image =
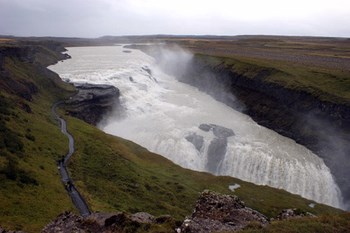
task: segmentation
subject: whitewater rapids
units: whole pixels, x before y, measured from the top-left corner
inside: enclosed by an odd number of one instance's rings
[[[50,69],[59,74],[62,79],[81,83],[110,84],[120,89],[121,94],[120,101],[124,108],[123,114],[113,114],[105,119],[104,124],[99,126],[105,132],[131,140],[145,147],[151,151],[162,155],[185,168],[201,171],[209,171],[217,175],[227,175],[258,184],[280,188],[312,200],[339,208],[343,208],[341,193],[331,174],[329,169],[319,157],[306,148],[293,141],[257,124],[248,116],[236,111],[195,88],[186,84],[179,82],[176,78],[166,74],[161,70],[153,58],[137,50],[126,49],[121,46],[112,46],[108,47],[76,47],[68,48],[68,52],[73,58],[50,67]],[[227,150],[219,151],[223,155],[216,158],[209,154],[211,142],[219,139],[212,130],[206,131],[198,127],[202,124],[212,124],[233,130],[234,135],[221,139]],[[200,140],[193,144],[188,138],[194,135]]]

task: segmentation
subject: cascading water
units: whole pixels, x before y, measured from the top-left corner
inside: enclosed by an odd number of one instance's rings
[[[166,74],[162,71],[152,58],[137,50],[126,52],[124,48],[120,46],[112,47],[91,47],[69,48],[68,52],[73,58],[50,67],[64,79],[74,82],[83,82],[115,85],[121,92],[121,101],[125,111],[122,118],[112,115],[107,118],[105,124],[99,127],[104,131],[133,141],[147,148],[168,158],[174,162],[184,167],[200,171],[208,171],[217,175],[228,175],[258,184],[263,184],[283,189],[310,199],[333,206],[342,208],[342,199],[340,191],[333,178],[328,168],[320,158],[304,147],[291,140],[257,124],[249,117],[236,111],[193,87],[177,81],[174,77]]]

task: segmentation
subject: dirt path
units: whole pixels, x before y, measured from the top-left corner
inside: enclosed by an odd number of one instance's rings
[[[54,117],[59,123],[60,124],[61,132],[68,137],[69,141],[69,145],[68,143],[69,148],[68,152],[64,158],[64,159],[60,160],[58,164],[58,168],[61,176],[61,179],[68,193],[71,198],[73,203],[79,211],[81,216],[85,217],[90,215],[90,213],[91,213],[87,204],[75,186],[71,178],[70,177],[68,172],[66,166],[70,158],[73,154],[75,150],[74,147],[74,139],[72,135],[67,131],[67,125],[65,120],[59,116],[56,110],[59,105],[63,103],[62,102],[62,101],[58,102],[53,105],[51,110]]]

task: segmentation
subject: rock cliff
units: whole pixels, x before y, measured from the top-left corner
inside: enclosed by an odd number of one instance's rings
[[[76,84],[75,86],[78,91],[77,94],[66,101],[66,111],[71,115],[78,118],[83,120],[88,123],[95,125],[102,120],[103,116],[111,112],[113,108],[119,107],[119,99],[120,92],[116,87],[109,85],[85,84]]]

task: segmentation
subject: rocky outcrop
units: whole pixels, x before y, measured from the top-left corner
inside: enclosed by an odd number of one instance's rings
[[[198,152],[203,153],[207,153],[206,170],[216,175],[220,169],[223,160],[226,154],[227,148],[227,138],[235,135],[233,130],[225,127],[214,124],[201,124],[197,127],[206,133],[213,134],[209,136],[212,138],[208,146],[206,144],[203,136],[196,133],[191,133],[185,137],[188,142],[192,143]],[[206,151],[206,145],[208,149]]]
[[[233,130],[225,127],[213,124],[201,124],[199,127],[199,129],[204,130],[202,131],[209,132],[211,130],[212,130],[214,135],[219,138],[226,138],[235,135]]]
[[[310,217],[314,217],[316,216],[308,212],[303,211],[296,209],[284,209],[276,218],[276,220],[286,220],[294,218]]]
[[[198,128],[205,132],[210,132],[211,130],[214,136],[215,136],[208,146],[207,157],[208,158],[206,166],[207,171],[208,171],[216,175],[218,171],[226,153],[227,149],[227,138],[235,135],[233,130],[225,127],[213,124],[200,124]]]
[[[93,232],[107,233],[138,232],[150,232],[153,226],[159,230],[164,229],[160,232],[173,232],[175,221],[171,217],[165,216],[161,216],[157,218],[147,213],[142,212],[130,215],[121,212],[115,213],[94,213],[85,218],[76,215],[70,212],[65,212],[59,216],[42,230],[42,233],[69,233],[74,232],[78,233]]]
[[[223,160],[227,151],[227,138],[214,138],[210,143],[208,148],[207,157],[207,162],[206,167],[207,171],[208,171],[214,174],[217,174],[219,170],[221,163]]]
[[[142,212],[132,214],[128,214],[120,212],[112,213],[94,213],[84,218],[69,212],[62,213],[42,230],[42,233],[66,233],[75,232],[79,233],[92,232],[110,233],[135,232],[177,232],[198,233],[221,232],[233,232],[243,229],[251,223],[257,224],[263,227],[267,225],[268,221],[266,217],[260,213],[247,207],[238,197],[229,195],[224,195],[207,190],[202,193],[197,201],[193,214],[185,219],[183,223],[176,222],[171,216],[167,215],[156,217],[148,213]]]
[[[193,214],[183,222],[178,232],[195,233],[225,232],[232,232],[240,230],[246,227],[251,222],[257,223],[263,226],[267,225],[268,221],[266,217],[260,213],[245,206],[245,205],[238,197],[229,195],[224,195],[209,191],[204,191],[199,198],[196,204]]]
[[[0,233],[26,233],[22,231],[18,231],[6,230],[0,226]]]
[[[67,107],[66,109],[67,113],[73,116],[83,120],[88,123],[95,125],[102,120],[103,116],[107,113],[120,106],[119,103],[119,91],[116,87],[109,85],[87,84],[76,84],[76,86],[78,93],[67,101],[66,102]]]

